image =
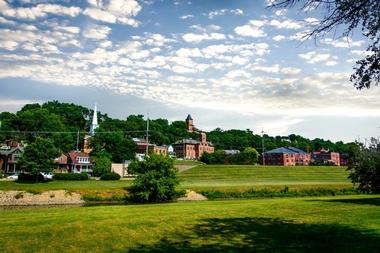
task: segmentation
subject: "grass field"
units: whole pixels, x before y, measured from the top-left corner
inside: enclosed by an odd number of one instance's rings
[[[253,188],[261,188],[269,186],[280,188],[286,185],[292,188],[331,187],[348,187],[353,186],[347,178],[348,174],[345,167],[293,167],[271,166],[213,165],[199,165],[190,169],[184,170],[178,174],[181,180],[180,189],[191,189],[197,191],[213,190],[234,191],[243,191]],[[89,180],[87,181],[53,181],[48,183],[30,184],[24,184],[6,181],[0,181],[0,190],[20,190],[37,191],[63,189],[80,192],[81,193],[105,191],[122,193],[124,187],[128,186],[132,180],[110,181],[103,181]],[[184,166],[191,166],[200,162],[186,161],[177,161]]]
[[[249,188],[253,186],[274,185],[324,185],[333,184],[338,185],[351,184],[345,167],[313,166],[304,167],[300,166],[295,167],[273,166],[254,166],[232,165],[203,165],[181,172],[179,175],[182,180],[181,186],[185,188],[196,189],[240,189]]]
[[[358,196],[307,198],[292,198],[224,201],[189,202],[147,205],[75,207],[69,208],[34,208],[2,210],[0,218],[0,252],[343,252],[379,252],[380,234],[380,195],[362,195]]]

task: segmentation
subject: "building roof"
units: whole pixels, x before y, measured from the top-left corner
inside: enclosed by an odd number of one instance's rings
[[[186,119],[187,120],[193,120],[190,114],[189,113]]]
[[[13,153],[17,150],[20,150],[18,151],[23,152],[23,148],[19,147],[15,147],[15,148],[0,149],[0,155],[4,155],[7,156]]]
[[[72,163],[73,164],[80,164],[80,162],[78,162],[77,158],[80,157],[88,157],[89,159],[89,155],[87,153],[76,151],[72,151],[68,153],[68,157],[69,156]],[[88,164],[87,162],[86,164]],[[91,164],[91,161],[90,162]]]
[[[185,144],[199,144],[200,142],[196,140],[190,139],[182,139],[177,141],[172,145]]]
[[[283,147],[275,149],[265,152],[265,154],[307,154],[306,152],[300,149],[293,147]]]

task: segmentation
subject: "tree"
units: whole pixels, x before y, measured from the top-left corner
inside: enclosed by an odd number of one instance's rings
[[[350,171],[349,177],[353,183],[359,183],[359,188],[365,192],[380,193],[380,150],[373,148],[364,148],[362,147],[355,157],[353,164],[349,166],[348,170]]]
[[[27,172],[31,174],[36,176],[36,182],[38,178],[38,175],[42,172],[46,173],[52,171],[55,167],[54,159],[60,155],[60,151],[55,147],[53,141],[49,139],[38,138],[37,137],[35,141],[26,146],[23,153],[20,158],[18,162],[21,168]]]
[[[93,175],[96,176],[102,176],[103,174],[110,173],[111,171],[112,162],[111,161],[109,157],[102,155],[104,156],[96,157],[92,157],[92,159],[94,162],[93,171]]]
[[[244,149],[244,151],[240,153],[233,156],[233,163],[236,164],[257,164],[259,159],[259,154],[256,149],[255,149],[251,147],[248,147]]]
[[[346,25],[341,36],[349,36],[356,29],[360,27],[364,36],[368,37],[370,41],[366,56],[362,59],[356,62],[355,70],[350,79],[354,84],[357,89],[369,88],[380,83],[380,0],[273,0],[271,7],[283,8],[292,7],[298,4],[302,4],[302,9],[322,9],[325,13],[323,20],[313,27],[312,31],[307,34],[307,36],[316,38],[325,35],[331,31],[336,29],[339,25]]]
[[[137,202],[160,202],[173,200],[178,194],[175,189],[179,183],[179,179],[177,177],[177,171],[173,164],[173,160],[169,157],[158,155],[152,155],[143,161],[135,161],[129,165],[128,169],[129,173],[137,175],[131,186],[128,189],[131,199]]]

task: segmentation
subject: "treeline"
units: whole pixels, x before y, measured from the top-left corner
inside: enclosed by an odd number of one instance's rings
[[[41,104],[27,104],[19,111],[15,113],[4,112],[0,113],[0,142],[12,139],[29,143],[34,142],[37,137],[49,138],[61,152],[67,152],[76,149],[79,131],[79,145],[89,130],[92,118],[93,110],[70,103],[62,103],[55,100]],[[119,162],[134,157],[136,147],[131,137],[145,138],[146,120],[142,115],[131,115],[124,119],[114,119],[105,114],[98,112],[99,127],[91,142],[93,156],[107,156],[114,162]],[[342,153],[353,153],[358,146],[354,143],[332,142],[328,140],[318,139],[311,140],[298,135],[280,136],[272,137],[264,134],[265,150],[286,146],[292,146],[312,151],[323,148]],[[249,130],[224,130],[218,128],[207,133],[207,139],[213,143],[216,149],[236,149],[242,151],[248,147],[252,147],[261,153],[262,137]],[[169,145],[182,138],[198,139],[198,133],[187,133],[185,121],[181,120],[169,123],[167,119],[154,119],[149,121],[149,136],[150,142],[160,145]]]

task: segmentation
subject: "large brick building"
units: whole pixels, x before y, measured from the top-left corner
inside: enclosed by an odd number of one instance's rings
[[[300,165],[305,166],[309,165],[311,158],[311,157],[310,153],[308,153],[300,149],[293,147],[283,147],[275,149],[266,152],[262,155],[264,156],[265,165],[272,165],[289,166],[293,166]]]
[[[177,158],[188,159],[200,159],[200,158],[204,152],[210,153],[214,153],[214,148],[212,144],[206,140],[206,133],[201,132],[199,135],[199,140],[187,139],[183,139],[176,142],[172,145]]]
[[[155,153],[153,154],[166,155],[164,156],[168,155],[168,150],[167,146],[159,146],[155,144],[147,143],[146,139],[134,138],[133,139],[133,140],[137,147],[136,153],[139,154],[145,154],[147,150],[147,145],[148,147],[148,153],[150,154]]]
[[[332,152],[328,150],[322,149],[318,152],[313,152],[312,157],[315,162],[321,164],[327,164],[331,165],[340,166],[340,154],[336,152]]]

